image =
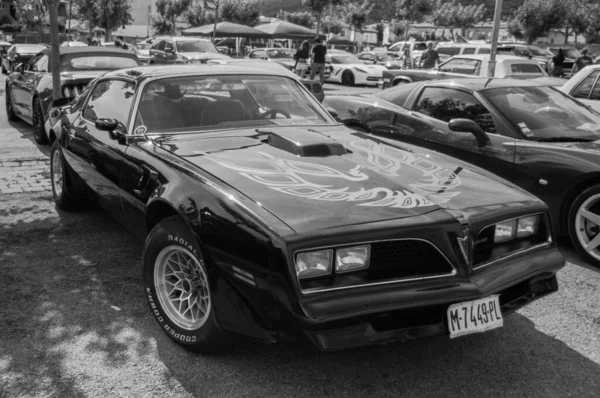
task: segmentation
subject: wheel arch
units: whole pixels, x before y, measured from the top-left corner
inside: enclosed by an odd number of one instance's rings
[[[560,207],[560,223],[561,231],[565,231],[568,226],[567,224],[568,220],[568,216],[571,206],[577,197],[586,189],[594,185],[600,185],[600,172],[598,173],[588,174],[583,177],[576,183],[570,187],[567,193],[564,197]]]
[[[399,77],[395,77],[392,82],[392,86],[395,86],[401,82],[399,81],[404,81],[408,83],[412,83],[413,81],[409,77],[403,76],[397,76]]]
[[[164,199],[160,198],[151,202],[147,207],[145,217],[146,230],[148,234],[160,221],[161,221],[172,216],[178,216],[187,223],[191,230],[191,227],[189,224],[189,220],[185,217],[170,203]]]

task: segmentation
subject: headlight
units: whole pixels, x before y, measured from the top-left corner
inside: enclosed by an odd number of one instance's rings
[[[335,269],[336,273],[340,273],[354,271],[367,268],[369,267],[370,253],[370,245],[366,245],[360,246],[340,249],[336,249],[336,256]]]
[[[367,74],[365,73],[367,73],[366,71],[359,68],[357,68],[355,67],[354,69],[359,72]]]
[[[538,230],[540,217],[537,215],[531,216],[520,218],[518,221],[516,233],[516,237],[519,238],[525,237],[532,236],[536,234]]]
[[[513,239],[515,235],[517,223],[517,219],[516,219],[496,224],[495,228],[494,241],[495,243],[504,242]]]
[[[330,274],[332,272],[333,250],[324,250],[320,251],[308,252],[298,254],[296,258],[295,265],[298,279],[303,279],[326,275]]]

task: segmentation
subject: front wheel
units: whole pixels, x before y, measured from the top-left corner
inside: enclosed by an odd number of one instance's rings
[[[186,223],[177,216],[173,216],[162,221],[155,226],[146,239],[143,258],[143,271],[145,294],[149,302],[152,313],[161,327],[171,339],[192,351],[207,353],[219,351],[228,345],[229,339],[218,327],[216,323],[208,269],[198,242]]]
[[[16,121],[18,118],[14,110],[14,108],[12,100],[12,95],[11,95],[9,87],[7,85],[5,93],[5,101],[7,116],[8,121]]]
[[[568,229],[571,240],[577,251],[595,266],[600,267],[600,185],[594,185],[581,193],[574,201],[569,212],[568,219]]]
[[[72,211],[78,209],[78,204],[75,197],[71,195],[67,192],[68,180],[68,175],[65,169],[65,164],[58,141],[57,139],[51,149],[50,162],[50,172],[53,195],[56,205],[61,209],[67,211]]]
[[[342,76],[342,84],[349,86],[353,86],[355,81],[355,78],[352,72],[350,71],[345,71]]]
[[[33,121],[34,137],[36,142],[41,145],[45,145],[49,142],[45,132],[44,119],[42,108],[41,104],[38,98],[35,98],[33,106]]]

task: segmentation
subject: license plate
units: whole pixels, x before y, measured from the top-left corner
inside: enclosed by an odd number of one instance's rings
[[[478,333],[504,326],[499,300],[499,295],[493,295],[486,298],[470,301],[463,302],[451,305],[447,310],[448,326],[450,333],[450,338],[453,338],[474,333]]]

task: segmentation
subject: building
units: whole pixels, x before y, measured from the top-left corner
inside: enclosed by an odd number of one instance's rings
[[[15,23],[16,21],[16,13],[13,0],[1,0],[0,3],[0,21],[10,21],[10,23]]]
[[[149,25],[149,19],[155,9],[154,0],[131,0],[131,12],[133,19],[132,25]]]

